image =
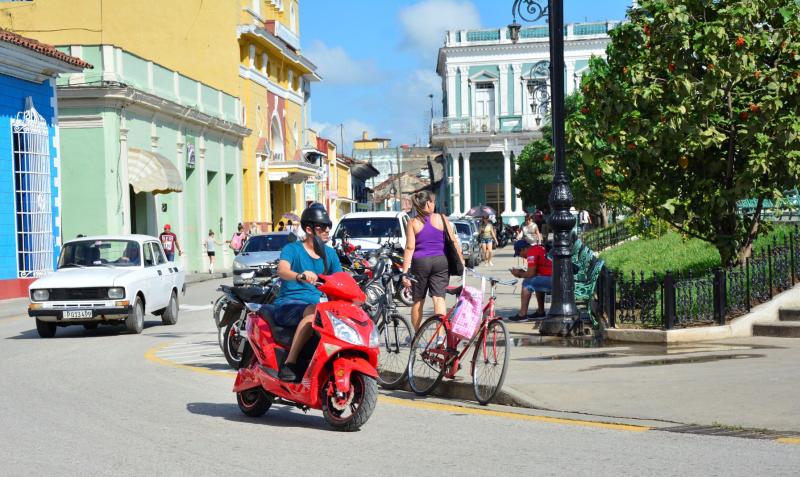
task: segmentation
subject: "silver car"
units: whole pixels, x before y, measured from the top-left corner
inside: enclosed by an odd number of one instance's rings
[[[242,248],[242,250],[235,258],[233,264],[233,282],[234,286],[240,286],[246,282],[240,277],[243,274],[251,271],[256,272],[256,277],[260,276],[258,272],[271,268],[278,261],[282,248],[291,241],[296,240],[296,237],[288,232],[273,232],[268,234],[254,235],[249,237]]]
[[[478,237],[478,228],[474,221],[470,220],[453,220],[452,222],[455,227],[461,245],[462,251],[467,267],[471,268],[477,266],[481,261],[480,247]]]

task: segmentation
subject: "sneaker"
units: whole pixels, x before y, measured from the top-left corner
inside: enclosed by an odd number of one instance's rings
[[[530,316],[525,316],[515,315],[513,316],[505,318],[509,321],[514,322],[520,322],[527,321],[529,317]]]
[[[291,382],[297,381],[297,377],[294,369],[295,365],[293,364],[284,364],[280,369],[278,374],[278,378],[282,381]]]
[[[546,317],[546,313],[537,311],[537,312],[528,315],[527,318],[531,320],[535,320],[544,318]]]

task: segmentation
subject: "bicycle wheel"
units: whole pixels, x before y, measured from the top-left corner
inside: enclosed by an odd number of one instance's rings
[[[444,368],[442,361],[444,357],[443,353],[434,351],[441,348],[437,334],[442,320],[439,316],[435,315],[426,320],[417,332],[411,345],[411,351],[408,364],[408,381],[412,391],[419,395],[426,395],[433,391],[443,378]]]
[[[509,358],[509,350],[510,344],[505,324],[500,320],[492,320],[475,343],[475,349],[472,362],[472,368],[473,388],[476,399],[482,405],[488,404],[502,387],[507,370]]]
[[[413,337],[412,329],[408,319],[398,314],[393,314],[381,321],[378,330],[380,345],[380,352],[378,360],[378,373],[380,386],[387,389],[396,389],[401,387],[407,373],[411,342]]]

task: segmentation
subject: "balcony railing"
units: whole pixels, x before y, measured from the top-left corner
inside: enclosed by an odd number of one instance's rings
[[[536,131],[539,130],[542,120],[541,116],[536,116],[532,114],[524,114],[522,115],[507,115],[496,117],[477,117],[455,118],[446,118],[432,121],[431,128],[432,135],[492,134],[499,134]]]
[[[298,36],[288,28],[281,23],[276,21],[276,27],[275,32],[276,36],[287,43],[291,47],[295,50],[300,50],[300,40]]]
[[[446,46],[464,45],[486,43],[511,43],[511,38],[507,27],[494,29],[464,30],[448,31],[446,39]],[[585,37],[604,36],[621,22],[615,21],[578,23],[564,25],[564,36],[566,40],[576,40]],[[549,41],[548,27],[544,25],[537,25],[520,29],[520,41]]]

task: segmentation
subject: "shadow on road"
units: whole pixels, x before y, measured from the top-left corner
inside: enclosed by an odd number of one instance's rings
[[[94,329],[86,329],[82,326],[78,324],[62,327],[58,327],[55,337],[49,339],[72,338],[85,338],[111,336],[127,334],[124,325],[113,325],[103,324]],[[25,339],[41,339],[38,334],[35,328],[35,324],[32,323],[34,328],[20,332],[18,335],[5,338],[14,340]],[[158,326],[162,326],[162,321],[144,321],[144,329],[147,329]],[[147,335],[150,336],[159,336],[157,335]]]
[[[319,411],[309,411],[313,414],[306,414],[289,406],[278,405],[274,404],[264,416],[257,418],[244,416],[235,403],[187,403],[187,410],[194,414],[222,418],[229,421],[265,425],[276,427],[289,427],[322,430],[329,429]]]

